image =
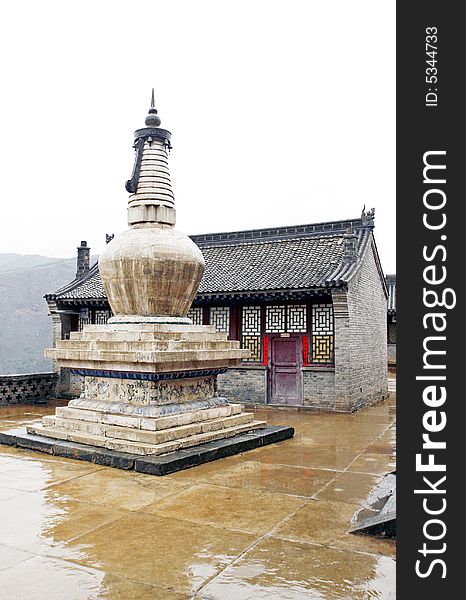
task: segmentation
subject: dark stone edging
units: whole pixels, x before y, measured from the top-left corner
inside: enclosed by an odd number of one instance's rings
[[[162,372],[156,373],[134,372],[113,370],[91,369],[78,369],[70,368],[70,373],[74,375],[126,379],[133,380],[160,381],[191,378],[212,376],[222,374],[226,372],[227,368],[211,369],[203,369],[182,371]]]
[[[215,460],[238,454],[259,447],[282,441],[293,437],[295,428],[284,426],[268,426],[268,427],[235,436],[231,438],[211,442],[159,456],[143,456],[114,451],[88,445],[54,439],[27,433],[24,428],[0,431],[0,444],[7,445],[42,452],[57,456],[82,460],[105,466],[128,470],[133,469],[138,472],[160,476],[186,469]]]

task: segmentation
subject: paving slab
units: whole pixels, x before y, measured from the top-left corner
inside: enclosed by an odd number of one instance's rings
[[[327,598],[346,600],[395,599],[395,541],[350,533],[352,516],[391,461],[395,443],[390,402],[377,406],[377,417],[388,417],[388,426],[371,417],[371,409],[349,415],[298,413],[287,410],[257,410],[254,418],[267,420],[270,425],[296,427],[296,437],[158,477],[128,468],[110,468],[94,453],[94,463],[81,459],[90,448],[79,444],[59,447],[61,441],[52,441],[53,454],[16,446],[0,445],[0,564],[0,596],[8,598],[34,598],[86,600],[183,600],[223,600]],[[1,432],[14,428],[19,435],[27,425],[38,420],[37,407],[22,406],[0,412]],[[110,459],[135,461],[135,457],[115,453]],[[52,405],[40,409],[41,416],[54,412]],[[207,453],[214,455],[220,451],[215,441]]]

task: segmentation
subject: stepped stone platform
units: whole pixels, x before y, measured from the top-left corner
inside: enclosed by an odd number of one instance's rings
[[[29,425],[26,431],[2,432],[0,442],[46,452],[160,475],[292,437],[295,431],[290,427],[269,427],[265,421],[256,420],[253,413],[242,411],[242,406],[217,395],[217,375],[238,362],[247,352],[239,348],[239,342],[227,340],[227,334],[218,332],[214,326],[198,326],[182,323],[113,323],[105,325],[86,325],[81,332],[73,332],[69,340],[58,342],[56,348],[47,350],[45,355],[55,358],[61,367],[67,367],[84,376],[84,390],[81,397],[70,401],[67,406],[57,407],[55,415],[43,417],[40,424]]]
[[[112,412],[112,403],[107,407],[103,406],[100,411],[79,409],[68,407],[57,408],[55,416],[43,417],[41,425],[27,427],[28,433],[75,442],[85,443],[110,449],[140,455],[159,455],[207,442],[232,437],[237,434],[266,427],[266,422],[255,421],[253,413],[241,413],[240,405],[232,405],[211,409],[196,410],[167,417],[147,417],[129,416]]]
[[[2,444],[63,457],[86,461],[101,465],[120,469],[129,470],[160,476],[197,466],[201,464],[238,454],[259,447],[282,441],[294,436],[294,428],[285,426],[267,426],[258,430],[236,435],[232,437],[210,442],[161,455],[140,455],[111,450],[96,446],[68,441],[61,441],[53,438],[27,433],[24,428],[0,431],[0,443]]]
[[[69,340],[57,341],[56,347],[45,350],[45,357],[56,359],[61,366],[79,370],[106,370],[157,374],[155,373],[214,369],[226,369],[231,366],[236,366],[241,358],[245,356],[245,351],[239,348],[239,342],[228,341],[225,333],[218,332],[214,325],[196,325],[172,323],[129,323],[98,325],[86,325],[82,332],[71,332]]]

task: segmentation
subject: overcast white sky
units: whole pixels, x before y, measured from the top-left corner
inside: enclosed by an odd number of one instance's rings
[[[177,207],[177,227],[189,234],[316,222],[359,217],[363,206],[376,208],[375,234],[385,273],[395,272],[395,1],[354,0],[220,1],[207,0],[91,1],[19,1],[2,3],[0,11],[1,94],[0,99],[0,162],[2,169],[0,231],[0,252],[72,257],[80,240],[87,240],[95,254],[105,246],[105,234],[125,230],[127,193],[123,187],[133,168],[133,130],[143,126],[153,85],[156,90],[156,104],[163,126],[172,132],[171,172]]]

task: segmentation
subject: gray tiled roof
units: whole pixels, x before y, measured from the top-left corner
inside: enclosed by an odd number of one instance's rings
[[[76,279],[66,286],[58,290],[53,294],[49,295],[57,298],[68,299],[106,299],[106,295],[104,291],[98,268],[98,263],[95,263],[86,276],[80,279]]]
[[[202,251],[206,261],[206,270],[199,289],[199,293],[287,289],[319,287],[325,286],[325,282],[340,263],[344,252],[343,238],[338,236],[331,236],[269,241],[220,246],[203,247]]]
[[[345,221],[269,229],[191,236],[200,247],[207,263],[198,294],[232,293],[273,290],[299,290],[329,287],[344,284],[357,267],[361,255],[372,231],[372,225],[365,226],[360,219]],[[84,278],[72,282],[48,297],[67,299],[106,299],[96,263]],[[357,259],[349,263],[344,257],[345,249],[344,233],[352,226],[357,236]]]

